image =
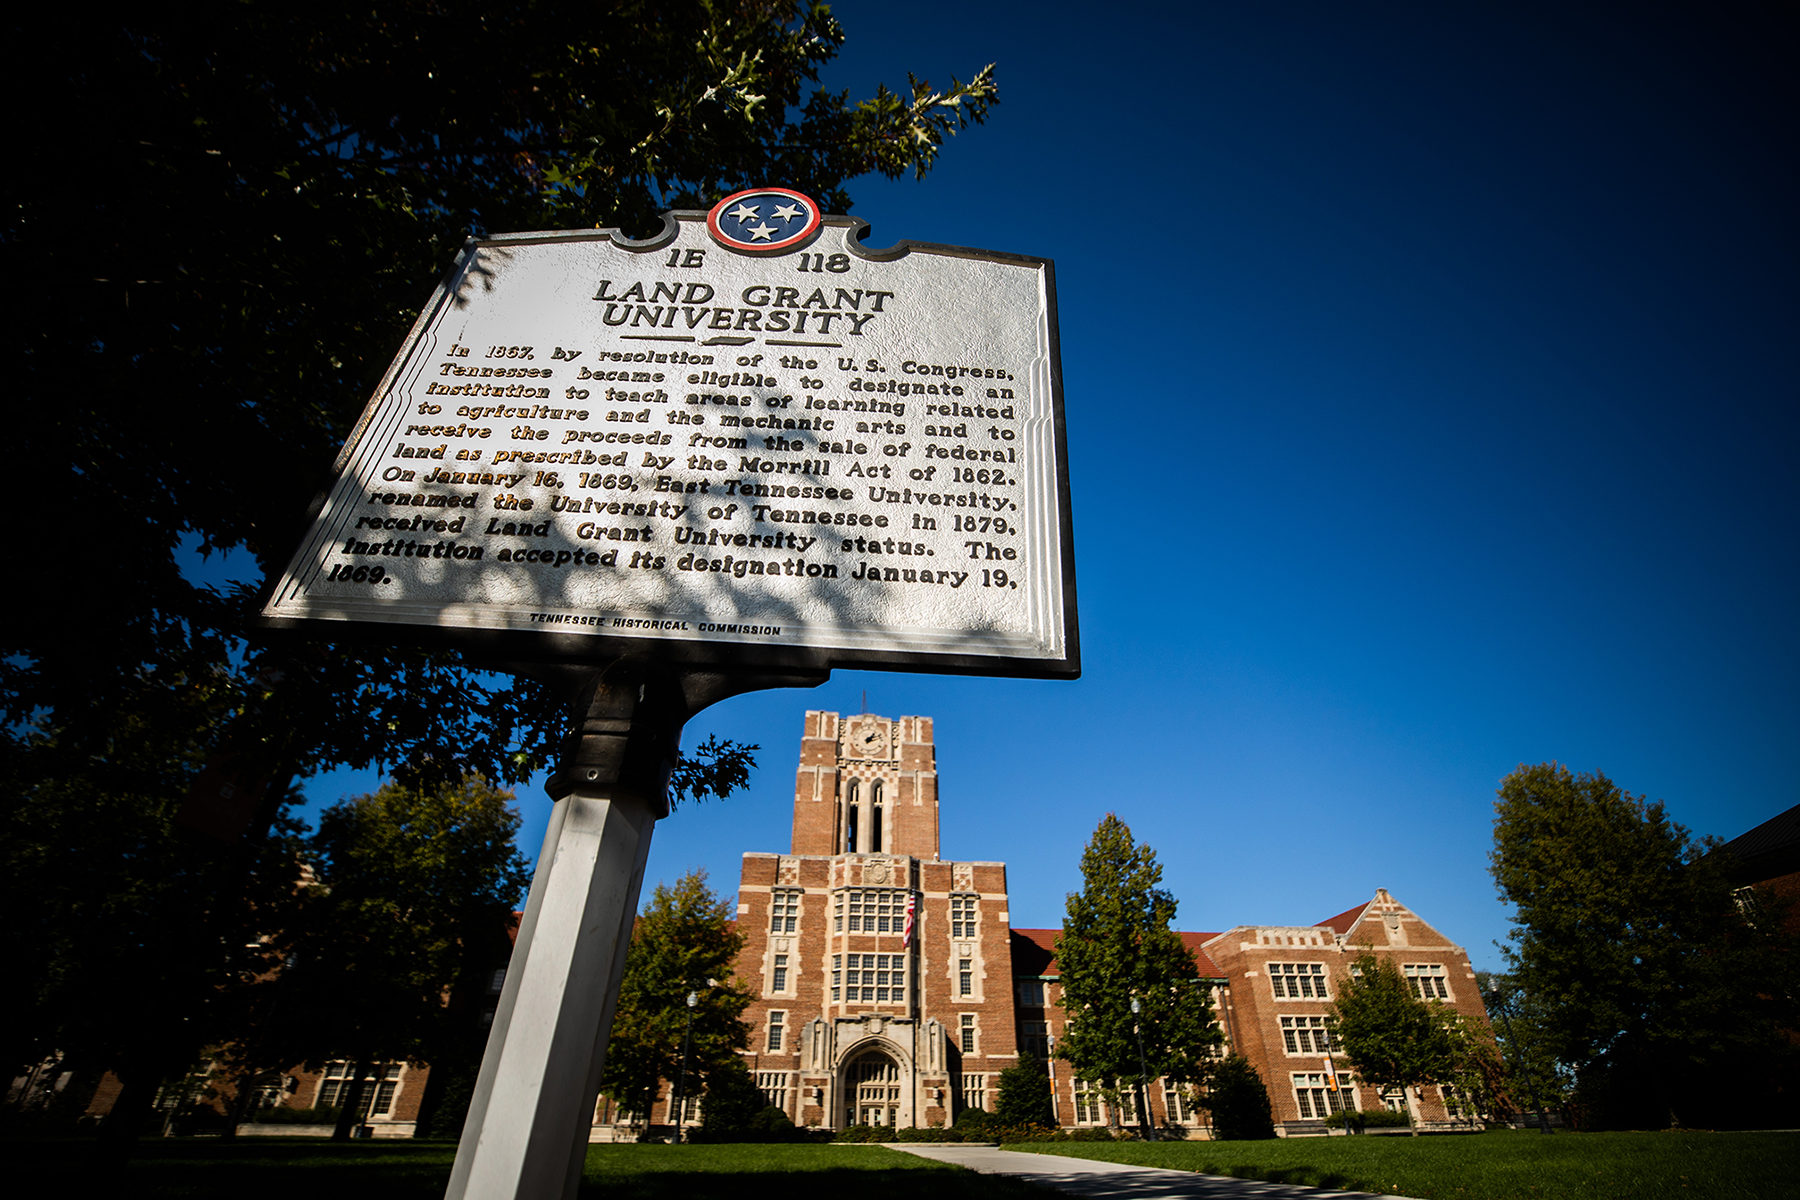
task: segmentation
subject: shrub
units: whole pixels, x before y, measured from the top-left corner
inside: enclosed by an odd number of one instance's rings
[[[1110,1131],[1105,1126],[1096,1126],[1078,1129],[1067,1135],[1069,1140],[1079,1142],[1111,1142],[1115,1140]]]
[[[1018,1062],[1000,1074],[997,1099],[993,1115],[1001,1124],[1012,1127],[1043,1125],[1055,1119],[1051,1085],[1047,1072],[1035,1057],[1028,1052],[1022,1054]]]
[[[1349,1118],[1355,1118],[1351,1128],[1375,1127],[1380,1128],[1405,1127],[1410,1124],[1406,1113],[1392,1111],[1384,1108],[1368,1110],[1332,1113],[1324,1120],[1327,1126],[1333,1128],[1343,1128]]]
[[[962,1131],[967,1135],[984,1134],[989,1125],[996,1123],[993,1114],[978,1108],[967,1108],[957,1115],[953,1127]]]
[[[255,1123],[328,1125],[337,1122],[340,1109],[336,1107],[297,1108],[284,1107],[259,1109],[249,1119]]]
[[[942,1143],[961,1142],[965,1140],[963,1132],[953,1128],[931,1127],[929,1128],[904,1128],[896,1130],[894,1140],[900,1142],[919,1142]]]
[[[1212,1114],[1215,1138],[1222,1140],[1257,1140],[1275,1137],[1267,1091],[1259,1075],[1247,1059],[1235,1054],[1225,1058],[1214,1070],[1208,1087],[1198,1103]]]

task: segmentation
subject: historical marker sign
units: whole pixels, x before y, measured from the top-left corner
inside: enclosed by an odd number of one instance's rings
[[[472,240],[426,310],[365,411],[303,544],[271,591],[264,614],[275,625],[320,621],[453,632],[457,641],[531,641],[551,653],[593,659],[654,643],[673,661],[883,666],[1061,677],[1079,673],[1052,264],[1042,259],[910,242],[875,251],[860,245],[861,221],[822,215],[808,196],[768,187],[730,197],[708,213],[669,213],[664,234],[640,243],[608,230],[508,235]]]

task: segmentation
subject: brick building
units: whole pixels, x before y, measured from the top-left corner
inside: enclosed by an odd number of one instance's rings
[[[736,916],[746,942],[737,972],[757,997],[744,1016],[752,1031],[747,1063],[765,1095],[798,1124],[840,1128],[853,1124],[926,1127],[951,1123],[964,1107],[992,1108],[999,1075],[1025,1050],[1050,1059],[1064,1022],[1053,946],[1060,930],[1011,928],[1006,869],[999,861],[941,861],[939,795],[931,719],[813,712],[805,714],[789,853],[745,853]],[[1349,1084],[1347,1062],[1329,1047],[1323,1017],[1349,962],[1366,949],[1397,962],[1418,992],[1486,1021],[1467,953],[1381,889],[1371,900],[1310,927],[1238,926],[1221,933],[1183,933],[1232,1048],[1253,1062],[1268,1087],[1278,1128],[1287,1135],[1323,1131],[1323,1118],[1336,1108],[1409,1105],[1427,1126],[1460,1118],[1456,1097],[1432,1086],[1411,1097],[1382,1097]],[[1052,1059],[1049,1064],[1060,1122],[1067,1127],[1108,1123],[1104,1100]],[[1183,1087],[1156,1080],[1148,1096],[1155,1119],[1205,1137],[1204,1115],[1192,1111]],[[610,1138],[610,1108],[602,1101],[596,1138]],[[651,1114],[654,1125],[668,1121],[668,1097]],[[1341,1087],[1331,1087],[1326,1059],[1333,1058]]]

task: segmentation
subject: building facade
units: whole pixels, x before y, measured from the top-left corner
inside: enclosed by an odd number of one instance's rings
[[[1060,1124],[1073,1127],[1110,1124],[1105,1098],[1052,1057],[1065,1021],[1054,949],[1060,930],[1011,928],[1005,863],[940,859],[940,808],[932,720],[812,711],[805,715],[788,853],[744,854],[736,918],[746,941],[737,972],[756,997],[744,1016],[751,1027],[747,1064],[768,1101],[804,1127],[949,1125],[965,1107],[993,1108],[1000,1074],[1027,1051],[1048,1064]],[[1394,960],[1420,996],[1439,1000],[1486,1024],[1468,954],[1382,889],[1370,901],[1309,927],[1240,925],[1219,933],[1182,933],[1200,978],[1209,983],[1228,1048],[1248,1058],[1266,1082],[1279,1132],[1290,1135],[1323,1132],[1325,1116],[1342,1108],[1408,1107],[1426,1127],[1469,1120],[1457,1096],[1435,1087],[1383,1096],[1351,1082],[1348,1063],[1330,1042],[1324,1016],[1351,961],[1365,951]],[[1190,1136],[1207,1137],[1207,1122],[1182,1083],[1157,1080],[1147,1097],[1154,1120]],[[667,1096],[650,1116],[653,1126],[670,1121]],[[596,1137],[614,1137],[603,1101]],[[1135,1104],[1118,1119],[1135,1124]]]

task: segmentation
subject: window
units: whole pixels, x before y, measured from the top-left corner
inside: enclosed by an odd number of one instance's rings
[[[831,985],[830,997],[834,1002],[840,999],[841,976],[842,972],[841,967],[842,955],[833,955],[832,960]]]
[[[364,1078],[364,1087],[360,1107],[363,1118],[390,1114],[399,1085],[400,1064],[384,1064],[374,1067]],[[327,1064],[324,1078],[321,1084],[317,1102],[319,1107],[337,1107],[347,1098],[353,1067],[348,1061],[335,1061]]]
[[[1316,963],[1270,963],[1269,970],[1275,999],[1330,999],[1326,987],[1324,965]]]
[[[680,1097],[678,1123],[684,1125],[697,1124],[700,1120],[700,1096],[696,1094],[691,1094]],[[678,1107],[671,1096],[670,1109],[673,1111]],[[690,1091],[692,1091],[692,1083],[690,1079]]]
[[[491,974],[487,989],[487,995],[498,995],[502,992],[507,971],[505,967],[495,969]]]
[[[971,1014],[962,1014],[960,1018],[960,1047],[962,1054],[975,1054],[976,1036],[975,1016]]]
[[[774,958],[774,964],[772,972],[772,985],[771,990],[778,993],[786,990],[788,969],[787,964],[788,956],[784,954],[777,954]]]
[[[758,1072],[755,1077],[756,1087],[768,1106],[787,1112],[787,1101],[788,1074],[784,1072]]]
[[[979,903],[979,897],[972,895],[951,895],[950,903],[951,936],[957,939],[977,937],[976,927]]]
[[[1327,1054],[1332,1052],[1330,1033],[1324,1016],[1296,1017],[1280,1017],[1280,1025],[1287,1054]]]
[[[963,1102],[966,1109],[987,1109],[985,1085],[986,1074],[963,1074],[962,1079]]]
[[[1046,1004],[1045,983],[1041,980],[1018,980],[1016,987],[1018,1002],[1021,1006],[1030,1007],[1042,1007]]]
[[[795,933],[800,906],[801,889],[777,889],[772,890],[770,907],[771,917],[770,932],[775,933]]]
[[[1354,1089],[1346,1087],[1336,1090],[1331,1089],[1329,1077],[1321,1072],[1293,1073],[1292,1078],[1300,1118],[1307,1120],[1322,1120],[1331,1113],[1356,1107]],[[1338,1077],[1340,1085],[1345,1081],[1341,1072]]]
[[[1444,1103],[1447,1115],[1452,1120],[1474,1120],[1477,1116],[1470,1096],[1467,1092],[1452,1085],[1441,1085],[1439,1089]]]
[[[1404,964],[1402,970],[1416,997],[1428,1000],[1446,999],[1450,998],[1445,969],[1441,964]]]
[[[767,1045],[768,1052],[779,1052],[783,1050],[784,1040],[785,1011],[772,1011],[769,1015]]]
[[[1163,1095],[1165,1111],[1170,1122],[1178,1124],[1187,1124],[1190,1119],[1188,1105],[1185,1093],[1177,1087],[1165,1084]]]
[[[845,958],[843,999],[847,1002],[882,1003],[903,1003],[905,999],[907,964],[904,954],[848,954]]]
[[[1041,1059],[1048,1058],[1049,1046],[1048,1023],[1043,1021],[1023,1021],[1021,1025],[1021,1048]]]
[[[849,932],[902,932],[904,925],[904,900],[902,891],[898,889],[852,891],[847,894]]]
[[[960,959],[958,969],[958,994],[962,996],[969,996],[973,994],[972,982],[973,976],[971,959]]]
[[[1088,1081],[1077,1079],[1073,1085],[1073,1094],[1076,1124],[1081,1125],[1097,1125],[1106,1123],[1105,1107],[1097,1085]]]
[[[878,780],[871,784],[871,800],[870,847],[871,851],[878,852],[882,851],[883,822],[884,813],[882,797],[882,783]]]

